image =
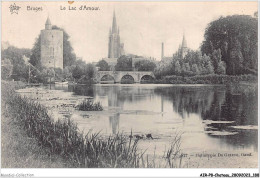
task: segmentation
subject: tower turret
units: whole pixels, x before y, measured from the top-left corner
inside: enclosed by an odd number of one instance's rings
[[[49,18],[50,17],[48,17],[45,24],[45,30],[51,30],[52,28],[51,22]]]

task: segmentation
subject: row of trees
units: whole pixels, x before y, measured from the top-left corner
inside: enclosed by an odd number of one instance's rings
[[[195,75],[218,74],[236,75],[247,74],[257,74],[258,70],[257,65],[258,53],[257,55],[258,45],[258,30],[257,28],[258,24],[256,16],[255,17],[244,15],[234,15],[232,16],[222,17],[210,23],[207,28],[204,35],[205,40],[202,43],[200,51],[188,51],[187,55],[182,60],[176,53],[173,57],[171,61],[165,64],[162,63],[156,68],[155,73],[158,78],[168,75],[173,75],[190,76]]]
[[[156,64],[153,61],[145,59],[138,61],[137,60],[134,64],[134,70],[133,68],[133,64],[132,66],[133,61],[131,56],[126,56],[124,55],[119,58],[118,57],[117,63],[115,66],[115,70],[118,71],[130,71],[135,70],[140,71],[152,71],[156,68]],[[100,68],[98,69],[101,71],[109,71],[110,69],[110,68],[108,64],[105,60],[100,60],[97,64],[96,66]]]
[[[225,74],[225,63],[220,60],[221,59],[221,55],[216,55],[220,53],[216,53],[215,57],[219,57],[215,60],[216,64],[212,62],[211,58],[205,54],[204,55],[199,51],[195,51],[189,50],[183,60],[177,53],[173,56],[173,60],[169,63],[163,63],[156,68],[155,70],[155,74],[157,78],[161,78],[163,76],[171,75],[184,76],[205,75],[217,73],[218,74]]]

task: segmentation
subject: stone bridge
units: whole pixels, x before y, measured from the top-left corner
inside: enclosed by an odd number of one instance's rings
[[[140,83],[141,79],[145,76],[150,76],[154,78],[156,78],[155,77],[152,71],[98,71],[96,75],[96,79],[99,84],[101,82],[103,77],[108,76],[112,77],[113,78],[115,83],[120,83],[122,78],[125,76],[131,76],[133,79],[135,84],[136,83]]]

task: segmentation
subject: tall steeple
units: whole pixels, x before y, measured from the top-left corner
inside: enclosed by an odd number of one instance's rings
[[[185,36],[185,33],[183,33],[182,47],[183,48],[187,48],[187,44]]]
[[[108,58],[118,58],[125,53],[123,48],[124,47],[123,43],[120,42],[119,27],[117,25],[115,11],[113,12],[113,16],[112,29],[110,29],[109,39],[108,48]]]
[[[179,50],[180,56],[182,59],[185,57],[188,52],[187,41],[186,43],[185,33],[183,33],[183,38],[181,46]]]
[[[52,28],[51,22],[49,18],[49,15],[48,17],[45,24],[45,29],[47,30],[51,30]]]
[[[117,33],[117,28],[116,17],[115,12],[114,10],[113,16],[113,20],[112,29],[112,33]]]

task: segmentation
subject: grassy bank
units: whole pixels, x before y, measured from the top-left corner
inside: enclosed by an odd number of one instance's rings
[[[9,121],[3,121],[2,126],[5,132],[2,132],[2,160],[2,166],[5,167],[86,167],[106,167],[110,168],[115,167],[124,167],[128,168],[143,167],[175,167],[180,166],[177,162],[177,157],[181,155],[179,150],[180,140],[177,136],[172,145],[163,159],[164,163],[157,164],[154,158],[148,156],[144,157],[144,152],[138,151],[138,140],[129,138],[121,133],[103,140],[98,134],[90,134],[84,135],[80,133],[76,124],[69,120],[59,120],[55,122],[47,113],[47,109],[38,103],[32,101],[28,98],[16,94],[14,90],[16,86],[2,81],[2,105],[5,117]],[[7,156],[12,154],[12,160]],[[9,138],[9,134],[14,136]],[[8,147],[13,148],[8,151]],[[12,153],[15,149],[16,153]],[[16,165],[19,161],[20,163]]]
[[[156,78],[155,83],[162,84],[227,84],[243,82],[257,83],[257,76],[253,75],[240,75],[236,76],[222,75],[217,75],[214,74],[210,75],[200,75],[188,77],[176,76],[175,75],[162,77],[161,79],[157,79]]]

